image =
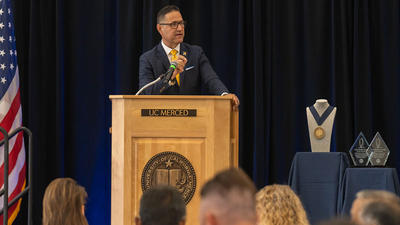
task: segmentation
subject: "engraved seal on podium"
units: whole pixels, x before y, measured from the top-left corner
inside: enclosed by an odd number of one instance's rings
[[[325,132],[323,128],[319,126],[316,128],[315,128],[314,132],[314,136],[319,140],[324,138],[325,136]]]
[[[143,192],[156,186],[161,185],[167,185],[175,187],[181,193],[184,200],[187,205],[192,198],[195,192],[196,188],[196,175],[192,165],[189,160],[180,154],[173,152],[162,152],[153,156],[146,164],[143,170],[141,180],[142,190]]]

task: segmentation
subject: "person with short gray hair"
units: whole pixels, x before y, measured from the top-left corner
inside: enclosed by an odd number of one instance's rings
[[[399,225],[400,223],[400,207],[394,203],[389,203],[389,202],[373,200],[365,205],[365,206],[360,213],[360,221],[362,225]]]
[[[363,191],[359,191],[356,195],[356,198],[361,199],[369,199],[386,200],[397,204],[400,205],[400,197],[393,193],[388,191],[382,190],[361,190]]]
[[[353,202],[351,210],[351,220],[358,224],[362,224],[362,220],[361,215],[364,209],[369,203],[374,202],[381,202],[393,204],[399,207],[400,207],[400,197],[390,192],[382,190],[362,190],[356,194],[356,198]]]

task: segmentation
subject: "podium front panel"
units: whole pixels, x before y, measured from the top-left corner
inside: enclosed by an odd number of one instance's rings
[[[196,188],[193,196],[187,205],[187,224],[198,225],[198,214],[200,199],[199,190],[206,180],[212,177],[217,171],[238,165],[238,140],[237,112],[232,111],[230,99],[226,97],[213,96],[111,96],[113,109],[112,116],[112,188],[111,225],[128,225],[134,224],[134,218],[138,215],[140,198],[142,194],[142,177],[145,168],[152,158],[161,153],[170,152],[180,154],[189,161],[195,172],[196,180]],[[158,177],[157,183],[175,185],[176,181],[181,179],[182,174],[179,168],[172,169],[170,161],[165,169],[158,169],[151,175]],[[184,112],[188,115],[187,109],[196,115],[187,116],[181,114]]]

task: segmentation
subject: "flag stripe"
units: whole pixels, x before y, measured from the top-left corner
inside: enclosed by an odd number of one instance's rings
[[[26,171],[25,164],[24,166],[19,174],[19,181],[15,190],[9,197],[8,200],[9,201],[13,200],[19,193],[25,189],[25,169]],[[13,214],[19,213],[17,212],[19,211],[20,200],[19,202],[15,204],[9,208],[9,213],[10,211],[12,212],[8,214],[8,218],[11,219],[11,217],[15,217],[11,220],[10,220],[8,224],[11,224],[15,218],[17,216]],[[0,216],[0,220],[2,223],[3,219],[3,215]],[[18,211],[14,211],[17,210],[18,210]]]
[[[17,112],[17,117],[14,121],[12,126],[10,130],[14,130],[18,127],[20,126],[22,119],[21,120],[22,115],[21,110],[21,106],[18,113]],[[9,140],[9,154],[12,150],[16,140],[16,136],[15,136]],[[4,154],[0,154],[0,165],[3,164],[4,160]],[[0,147],[0,148],[1,153],[4,149],[4,145]]]
[[[10,108],[8,112],[2,121],[1,120],[0,126],[7,130],[9,132],[12,124],[16,115],[17,114],[20,107],[20,93],[18,89],[18,92],[12,103]],[[0,140],[4,139],[3,138],[3,136],[0,132]]]
[[[10,154],[9,155],[9,174],[13,170],[17,162],[18,157],[21,150],[22,150],[23,134],[20,132],[21,133],[17,134],[17,140]],[[0,186],[2,187],[4,183],[4,177],[0,177]],[[0,174],[4,174],[4,163],[0,168]]]
[[[14,169],[9,175],[9,181],[8,185],[9,189],[9,196],[15,189],[19,181],[18,179],[10,179],[13,178],[18,178],[21,171],[25,166],[25,151],[20,151],[20,153],[18,157],[16,165]],[[5,196],[1,196],[0,199],[0,208],[4,207],[3,206],[3,197]],[[1,187],[4,187],[4,183],[3,186]]]
[[[26,166],[25,163],[19,172],[18,177],[21,179],[18,179],[18,182],[16,186],[14,191],[9,196],[9,201],[13,200],[24,188],[25,178],[25,174]]]
[[[11,213],[9,217],[8,225],[11,225],[14,221],[15,220],[17,215],[20,210],[20,206],[22,201],[22,198],[20,198],[16,204],[17,206],[11,210],[10,209]],[[24,181],[22,188],[20,191],[24,190],[26,185],[26,182],[25,177],[20,177],[19,179]],[[25,174],[25,171],[24,172]]]
[[[2,121],[6,113],[10,107],[13,99],[15,99],[16,94],[17,96],[19,85],[19,81],[18,76],[14,76],[14,77],[5,95],[1,98],[0,103],[0,121]],[[18,68],[17,68],[16,72],[17,74],[18,72]]]

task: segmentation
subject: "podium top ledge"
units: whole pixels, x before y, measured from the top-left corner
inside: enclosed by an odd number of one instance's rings
[[[109,95],[109,99],[192,99],[196,100],[207,99],[211,99],[220,100],[231,99],[231,97],[227,96],[199,95]]]

